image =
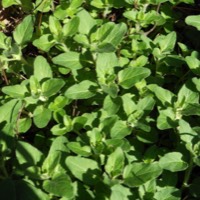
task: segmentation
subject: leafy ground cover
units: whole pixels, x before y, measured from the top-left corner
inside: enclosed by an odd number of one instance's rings
[[[0,64],[1,70],[0,125],[0,195],[2,200],[91,200],[187,200],[200,199],[200,125],[200,106],[199,102],[200,82],[200,6],[198,1],[188,0],[56,0],[2,0],[0,15]]]

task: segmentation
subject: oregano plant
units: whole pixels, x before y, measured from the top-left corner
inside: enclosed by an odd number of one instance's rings
[[[200,199],[200,193],[199,189],[200,177],[199,169],[200,165],[200,103],[199,99],[200,87],[200,41],[200,5],[194,0],[118,0],[34,0],[2,0],[0,7],[0,67],[1,73],[0,120],[0,195],[2,200],[138,200],[187,200]]]

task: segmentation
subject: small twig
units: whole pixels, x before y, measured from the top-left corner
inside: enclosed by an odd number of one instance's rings
[[[72,107],[72,115],[73,117],[76,116],[77,102],[77,100],[75,100],[74,105]]]
[[[9,81],[8,80],[4,69],[2,69],[2,73],[3,79],[6,83],[6,85],[9,85]]]
[[[156,22],[153,27],[148,31],[144,33],[146,36],[148,35],[156,29],[157,25]],[[157,14],[159,14],[160,6],[161,8],[161,3],[159,3],[156,10]]]

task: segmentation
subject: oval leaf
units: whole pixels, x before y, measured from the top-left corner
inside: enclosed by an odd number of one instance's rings
[[[146,68],[140,67],[132,68],[130,67],[125,69],[121,71],[120,71],[118,75],[119,83],[123,88],[128,89],[132,87],[138,82],[142,81],[142,80],[150,75],[150,70]]]
[[[159,162],[160,167],[166,170],[168,170],[172,172],[182,171],[186,169],[188,166],[188,164],[187,163],[183,161],[182,157],[183,155],[181,153],[177,152],[171,152],[173,153],[168,153],[166,154],[162,157],[161,158]]]

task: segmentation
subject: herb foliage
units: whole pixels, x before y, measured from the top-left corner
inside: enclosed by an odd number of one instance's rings
[[[200,84],[200,45],[199,40],[200,32],[200,6],[191,0],[137,0],[70,0],[66,1],[40,0],[1,0],[4,11],[11,8],[21,13],[13,31],[7,34],[5,21],[1,21],[0,44],[1,89],[0,104],[0,195],[3,200],[57,200],[80,200],[84,199],[115,200],[184,200],[200,199],[199,185],[200,181],[199,169],[200,165],[200,104],[199,100]]]

